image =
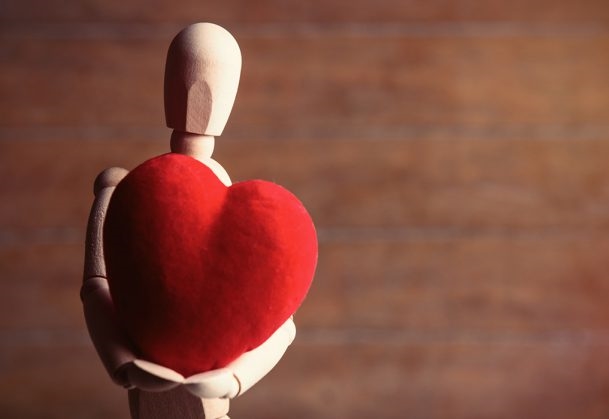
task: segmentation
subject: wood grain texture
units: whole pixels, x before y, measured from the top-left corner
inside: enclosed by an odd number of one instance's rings
[[[64,337],[70,339],[81,334],[85,324],[84,319],[80,314],[82,307],[79,297],[79,285],[82,281],[82,264],[80,260],[84,254],[80,240],[73,240],[73,244],[56,244],[57,238],[50,244],[34,244],[30,241],[20,245],[0,246],[0,275],[3,279],[4,289],[0,306],[0,330],[2,334],[1,342],[5,344],[10,343],[10,337],[32,343],[49,343],[49,337],[56,333],[60,340]]]
[[[0,406],[3,418],[10,419],[37,418],[60,419],[70,417],[88,419],[105,419],[109,418],[129,419],[129,410],[126,392],[113,384],[107,376],[92,347],[81,342],[66,342],[56,338],[45,342],[41,341],[35,344],[26,344],[16,341],[7,344],[5,338],[0,350],[0,360],[2,367]],[[86,337],[82,334],[81,341]]]
[[[565,335],[567,339],[605,332],[609,310],[606,304],[609,287],[603,272],[609,248],[609,237],[551,237],[479,237],[441,238],[419,237],[397,240],[370,237],[365,240],[325,240],[320,245],[320,261],[315,281],[306,302],[296,316],[298,326],[309,339],[335,334],[365,341],[385,332],[397,339],[451,339],[461,334],[473,339],[510,340],[524,338]],[[84,326],[78,294],[82,271],[82,245],[80,240],[62,244],[27,244],[0,247],[0,274],[6,278],[0,310],[0,331],[28,341],[55,335],[61,340],[79,336]]]
[[[254,410],[248,405],[234,406],[233,415],[243,417],[253,411],[259,411],[262,417],[282,417],[273,413],[273,406],[267,402],[273,397],[280,404],[286,404],[285,410],[306,417],[332,418],[336,417],[363,418],[375,416],[381,408],[384,416],[392,418],[415,417],[437,418],[450,417],[460,418],[559,417],[583,417],[600,418],[607,414],[605,377],[604,366],[595,367],[596,359],[603,359],[604,346],[586,345],[575,347],[544,343],[539,345],[530,343],[497,346],[475,343],[456,343],[445,345],[384,345],[340,346],[296,347],[268,382],[277,380],[278,388],[286,389],[299,388],[297,400],[290,396],[289,390],[259,389],[267,394],[253,401]],[[559,389],[564,386],[571,387],[567,395]],[[322,399],[324,403],[320,406],[313,401]],[[288,375],[289,367],[297,370]]]
[[[609,416],[609,372],[605,360],[609,346],[609,283],[606,272],[609,249],[609,77],[609,3],[603,0],[565,1],[351,1],[211,1],[155,2],[7,0],[0,2],[0,276],[0,416],[8,419],[129,417],[126,393],[109,382],[86,334],[79,301],[85,225],[92,199],[92,182],[97,173],[109,166],[131,167],[169,149],[169,130],[164,127],[162,100],[163,65],[170,40],[181,27],[198,19],[225,24],[238,38],[244,57],[243,74],[234,112],[214,155],[235,179],[263,178],[283,184],[301,198],[317,223],[321,247],[318,273],[310,294],[296,317],[297,339],[275,371],[231,406],[232,418],[355,418],[500,419],[504,418],[601,419]]]
[[[502,135],[540,137],[554,134],[581,137],[599,130],[603,135],[608,132],[609,108],[609,37],[600,35],[577,37],[416,37],[386,36],[378,37],[330,35],[323,38],[283,37],[238,37],[243,54],[243,73],[235,108],[223,137],[247,139],[331,138],[400,139],[418,134],[464,137],[475,135],[491,138]],[[62,127],[87,126],[91,129],[163,127],[162,92],[162,75],[168,40],[110,40],[48,39],[7,39],[0,55],[3,71],[0,75],[0,125],[14,130],[2,134],[6,138],[22,127]],[[49,71],[53,74],[53,83],[46,82]],[[283,76],[276,76],[280,67]]]
[[[355,339],[367,339],[374,341],[376,334],[387,333],[397,339],[451,339],[458,335],[474,339],[508,341],[534,337],[572,335],[575,340],[588,333],[605,333],[609,309],[606,303],[609,285],[603,272],[609,250],[609,239],[587,237],[506,238],[502,237],[435,238],[427,236],[395,241],[371,238],[360,241],[322,243],[317,282],[310,292],[309,301],[296,316],[298,324],[313,331],[329,327],[339,331],[347,328],[347,334]],[[364,337],[356,336],[359,330]]]
[[[316,0],[304,3],[296,0],[263,0],[253,3],[246,0],[210,1],[203,3],[193,0],[182,1],[178,5],[168,0],[158,0],[152,4],[144,0],[136,0],[126,3],[115,0],[104,1],[98,0],[69,1],[53,0],[42,2],[34,0],[4,0],[0,9],[1,20],[44,21],[94,21],[113,20],[118,21],[183,22],[202,21],[262,23],[322,22],[326,23],[345,22],[408,22],[463,21],[572,22],[608,22],[609,12],[603,0],[582,0],[577,2],[548,0],[535,1],[517,0],[506,2],[498,0],[485,1],[469,0],[437,0],[433,1],[413,0],[406,1],[392,0],[351,0],[347,6],[342,0]]]
[[[235,181],[256,178],[268,179],[288,187],[303,201],[313,216],[323,235],[355,228],[366,229],[353,232],[354,236],[384,235],[390,238],[402,234],[472,235],[481,234],[507,235],[522,234],[600,233],[609,227],[609,210],[606,206],[609,196],[609,174],[606,169],[606,157],[609,153],[609,142],[602,138],[591,140],[550,139],[546,140],[472,138],[468,139],[346,140],[237,141],[219,138],[217,143],[215,157],[229,172]],[[148,158],[169,151],[168,140],[159,138],[152,140],[98,140],[8,141],[0,142],[0,177],[14,181],[0,183],[0,193],[12,199],[0,201],[0,225],[6,236],[31,234],[33,229],[61,229],[79,232],[83,230],[92,200],[92,179],[107,166],[119,166],[131,169]],[[169,130],[154,135],[161,138]],[[37,211],[41,201],[46,206]]]
[[[260,384],[232,405],[231,413],[234,418],[279,418],[289,416],[296,419],[319,418],[369,418],[381,409],[388,418],[418,417],[471,419],[525,417],[569,419],[575,417],[602,419],[609,415],[606,356],[607,345],[591,343],[575,344],[542,341],[505,344],[488,344],[477,342],[457,342],[445,344],[323,344],[311,345],[296,343],[279,366]],[[21,347],[2,351],[3,377],[0,386],[3,396],[0,401],[4,419],[36,418],[61,419],[68,417],[128,419],[126,393],[111,385],[96,364],[97,360],[92,349],[81,346],[63,345],[50,352],[44,348]],[[63,372],[58,383],[57,370]]]

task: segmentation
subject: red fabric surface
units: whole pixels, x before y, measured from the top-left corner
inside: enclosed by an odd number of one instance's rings
[[[116,188],[109,205],[104,230],[104,248],[111,294],[119,317],[142,357],[173,369],[186,376],[224,366],[243,353],[260,345],[299,307],[309,288],[317,261],[317,240],[314,225],[302,204],[287,190],[270,182],[256,180],[237,183],[226,188],[207,166],[189,157],[177,154],[167,154],[145,162],[127,175]]]

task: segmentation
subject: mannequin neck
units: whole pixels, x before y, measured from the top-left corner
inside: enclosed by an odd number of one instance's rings
[[[173,153],[177,153],[187,155],[201,161],[210,159],[213,153],[215,142],[215,137],[206,135],[185,132],[174,130],[171,136],[170,148]]]

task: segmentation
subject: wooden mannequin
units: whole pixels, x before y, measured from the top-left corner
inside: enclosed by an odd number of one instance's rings
[[[95,199],[88,222],[85,255],[84,280],[81,292],[84,313],[89,333],[100,358],[112,380],[128,389],[131,415],[133,419],[213,419],[228,418],[229,398],[237,397],[252,386],[274,367],[295,337],[295,326],[291,317],[265,342],[257,348],[244,354],[224,368],[186,377],[168,368],[137,358],[133,346],[123,331],[115,313],[108,285],[103,249],[103,226],[109,201],[116,186],[127,173],[126,169],[110,168],[100,174],[94,182]],[[208,166],[226,186],[231,184],[230,178],[222,166],[211,158],[215,141],[214,136],[221,134],[228,119],[237,91],[241,65],[241,53],[235,40],[224,28],[208,23],[190,25],[176,36],[168,51],[165,78],[165,109],[167,126],[174,130],[171,136],[171,151],[191,156]]]

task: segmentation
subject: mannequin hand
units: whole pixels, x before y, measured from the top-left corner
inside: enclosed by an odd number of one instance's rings
[[[190,377],[186,378],[179,373],[173,370],[151,362],[138,359],[132,362],[127,366],[126,373],[129,381],[132,386],[148,392],[158,392],[167,391],[181,385],[198,397],[207,399],[218,398],[228,398],[235,397],[239,390],[239,383],[230,370],[226,368],[222,368],[194,375]]]
[[[217,398],[233,398],[243,393],[270,371],[277,363],[295,336],[295,326],[291,317],[266,341],[258,347],[242,355],[226,367],[197,374],[186,378],[176,371],[148,361],[137,359],[121,367],[123,371],[120,375],[125,377],[130,386],[138,388],[145,391],[154,392],[166,391],[176,387],[182,385],[195,396],[206,399]]]

